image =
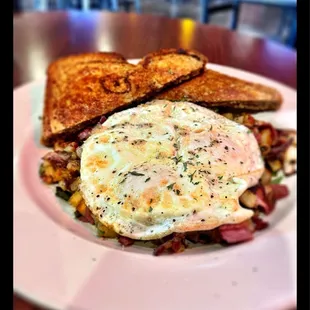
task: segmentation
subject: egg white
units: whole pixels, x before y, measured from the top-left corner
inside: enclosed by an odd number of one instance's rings
[[[213,229],[224,224],[239,223],[252,217],[253,211],[239,206],[239,197],[248,188],[257,184],[264,170],[264,164],[258,144],[254,136],[247,128],[205,108],[188,102],[172,102],[164,100],[154,100],[154,101],[114,114],[91,136],[87,139],[82,148],[81,163],[81,183],[80,188],[87,205],[99,221],[119,234],[133,239],[150,240],[163,237],[173,232],[183,232]]]

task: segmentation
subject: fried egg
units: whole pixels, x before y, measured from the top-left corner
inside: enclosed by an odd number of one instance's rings
[[[104,225],[112,229],[119,234],[137,240],[151,240],[161,238],[174,232],[182,232],[210,230],[224,224],[243,222],[253,216],[253,211],[240,206],[239,197],[248,188],[257,184],[264,170],[264,164],[258,144],[253,134],[244,126],[230,120],[208,109],[189,102],[172,102],[164,100],[155,100],[114,114],[86,140],[82,147],[81,162],[81,180],[80,189],[87,205],[96,218]]]

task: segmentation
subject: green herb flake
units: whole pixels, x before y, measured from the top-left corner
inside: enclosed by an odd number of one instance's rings
[[[144,176],[144,174],[136,172],[137,171],[133,171],[131,172],[128,173],[135,176]]]
[[[171,184],[167,186],[167,188],[168,190],[172,190],[174,185],[177,183],[171,183]]]
[[[151,206],[149,209],[149,212],[152,212],[153,210],[153,208]]]
[[[60,198],[61,198],[66,201],[68,201],[72,194],[68,191],[66,191],[59,187],[56,187],[56,190],[55,195]]]
[[[149,176],[145,181],[145,183],[149,181],[151,178]]]
[[[272,184],[280,184],[284,178],[283,176],[280,176],[276,178],[271,181]]]
[[[43,164],[41,164],[39,168],[39,175],[41,178],[44,174],[45,170]]]
[[[185,162],[183,163],[184,171],[187,171],[187,162]]]
[[[182,158],[182,156],[178,156],[180,157],[173,157],[172,159],[175,161],[176,165],[180,162],[181,162]]]
[[[192,174],[188,175],[190,179],[190,182],[194,181],[193,180],[193,178],[196,172],[196,169]]]
[[[106,232],[98,229],[97,230],[97,236],[100,237],[104,237],[105,233]]]
[[[222,180],[223,176],[219,176],[218,179],[221,180]]]

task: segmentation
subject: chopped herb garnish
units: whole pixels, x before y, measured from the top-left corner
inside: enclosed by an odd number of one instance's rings
[[[180,190],[177,189],[176,192],[177,195],[180,195]]]
[[[144,181],[147,182],[152,178],[149,177]]]
[[[176,165],[180,162],[181,162],[182,158],[182,156],[178,156],[180,157],[173,157],[172,159],[175,161]]]
[[[135,176],[144,176],[144,174],[136,172],[137,171],[133,171],[131,172],[128,173]]]
[[[284,178],[283,176],[280,176],[276,178],[271,181],[272,184],[280,184]]]
[[[177,142],[173,144],[173,147],[178,150],[180,149],[180,143],[178,140]],[[181,157],[182,157],[182,156],[181,155]]]
[[[196,173],[196,169],[192,174],[188,175],[190,179],[190,182],[194,181],[193,180],[194,174]]]
[[[39,168],[39,175],[41,178],[44,174],[45,170],[43,164],[41,164]]]
[[[169,190],[172,190],[174,185],[175,185],[175,183],[171,183],[171,184],[167,186],[168,191]]]
[[[219,176],[218,179],[221,180],[222,180],[223,176]]]
[[[149,209],[149,212],[152,212],[153,208],[151,206]]]
[[[68,191],[66,191],[59,187],[56,187],[56,190],[55,195],[60,198],[65,199],[63,200],[68,201],[72,194]]]
[[[187,171],[187,162],[185,162],[183,163],[184,171]]]

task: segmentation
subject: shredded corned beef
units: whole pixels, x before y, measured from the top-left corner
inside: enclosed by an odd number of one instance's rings
[[[124,236],[119,236],[118,239],[119,243],[126,247],[131,245],[136,241],[134,240]]]
[[[228,243],[228,244],[232,244],[242,242],[248,241],[253,239],[253,228],[250,227],[249,222],[242,222],[244,223],[236,224],[229,224],[223,225],[218,228],[222,241],[224,241]]]
[[[78,134],[78,139],[79,141],[83,141],[85,140],[90,136],[93,129],[94,128],[87,128],[85,129]]]
[[[54,152],[49,152],[41,159],[49,161],[53,167],[66,167],[66,166],[68,162],[71,157],[71,154],[66,152],[61,151],[58,151]]]
[[[252,220],[255,226],[255,230],[260,231],[258,230],[262,230],[268,227],[269,225],[269,223],[264,221],[260,218],[258,216],[254,216],[253,215]]]

